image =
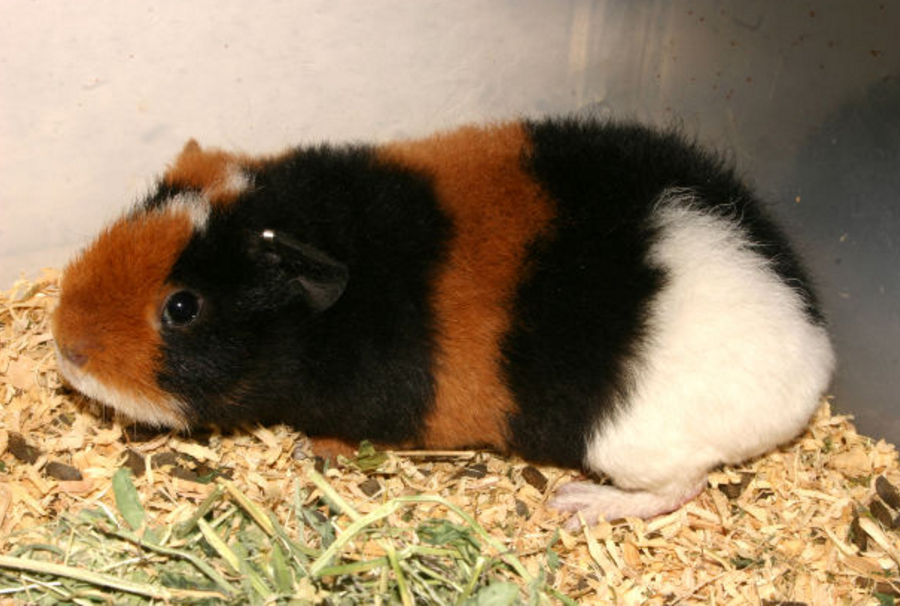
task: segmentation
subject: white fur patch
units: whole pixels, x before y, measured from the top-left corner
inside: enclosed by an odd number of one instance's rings
[[[218,192],[236,195],[248,190],[252,185],[252,177],[238,166],[233,165],[228,168],[227,175],[223,182],[216,185],[214,189]]]
[[[611,419],[599,425],[589,440],[585,463],[589,469],[609,475],[621,490],[654,492],[661,507],[676,501],[704,479],[708,470],[721,463],[737,463],[792,439],[804,428],[829,383],[836,359],[824,328],[812,324],[804,313],[804,300],[774,273],[766,259],[755,253],[737,218],[727,219],[697,210],[688,191],[676,190],[663,197],[654,212],[660,234],[650,253],[650,261],[665,270],[668,281],[651,305],[646,340],[630,369],[635,386]],[[629,496],[636,506],[634,491]]]
[[[72,386],[85,395],[111,407],[131,419],[152,425],[170,427],[184,430],[189,426],[183,415],[171,411],[182,411],[185,405],[174,399],[155,401],[144,397],[126,393],[108,386],[72,364],[57,349],[56,353],[58,369]]]
[[[204,231],[207,225],[211,209],[211,200],[223,195],[230,196],[235,196],[249,189],[252,185],[252,177],[238,166],[233,165],[228,168],[225,178],[218,181],[200,193],[179,193],[166,200],[155,212],[163,212],[175,214],[186,214],[194,227],[196,231]]]
[[[161,212],[165,212],[173,214],[186,214],[190,220],[196,231],[203,231],[207,224],[210,212],[210,201],[204,196],[192,193],[179,193],[166,201],[162,208]]]

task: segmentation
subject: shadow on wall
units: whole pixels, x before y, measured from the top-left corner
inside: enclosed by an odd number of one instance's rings
[[[882,80],[847,101],[808,137],[798,154],[792,176],[785,189],[796,192],[798,202],[790,210],[790,219],[799,223],[808,237],[805,258],[818,281],[839,357],[839,369],[833,389],[838,410],[853,413],[862,432],[900,444],[900,74]]]

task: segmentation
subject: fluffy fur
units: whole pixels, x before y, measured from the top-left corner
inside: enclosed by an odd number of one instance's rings
[[[167,171],[163,179],[163,184],[168,187],[201,190],[212,204],[225,204],[231,202],[251,185],[249,171],[251,167],[262,163],[265,160],[255,160],[243,155],[229,153],[219,150],[203,150],[195,140],[190,140],[185,146],[176,161]]]
[[[511,325],[511,302],[524,268],[527,247],[543,231],[548,229],[554,211],[552,202],[527,173],[521,161],[531,147],[521,124],[509,124],[493,128],[468,128],[418,141],[391,145],[381,152],[384,158],[429,176],[441,209],[455,226],[443,262],[435,274],[431,302],[435,315],[436,332],[434,354],[435,400],[425,419],[425,430],[419,441],[430,448],[441,449],[483,446],[506,450],[508,437],[507,417],[517,408],[501,372],[502,358],[499,344]]]
[[[53,329],[64,375],[77,387],[86,393],[126,412],[138,420],[182,427],[187,426],[185,411],[176,398],[163,391],[156,378],[161,369],[159,355],[162,344],[158,320],[159,309],[171,287],[165,283],[175,261],[194,232],[196,215],[178,200],[173,206],[126,217],[113,224],[67,268],[61,284],[64,295],[53,317]]]
[[[615,487],[581,482],[562,489],[553,504],[584,516],[652,515],[676,507],[702,489],[708,468],[752,456],[796,435],[806,423],[830,377],[835,361],[811,287],[785,239],[750,191],[719,160],[678,135],[629,124],[550,120],[466,128],[420,140],[377,146],[326,146],[293,149],[279,156],[253,158],[188,144],[149,197],[109,229],[67,268],[54,325],[62,371],[76,387],[140,421],[183,427],[202,423],[289,422],[311,434],[319,450],[336,453],[365,438],[387,446],[442,448],[484,446],[612,477]],[[168,296],[183,289],[200,297],[199,313],[186,325],[168,324],[162,312]]]
[[[708,469],[722,463],[736,463],[762,453],[795,436],[806,425],[833,370],[834,358],[825,329],[806,318],[805,301],[773,271],[771,261],[758,255],[741,226],[698,205],[690,191],[675,191],[663,194],[653,214],[658,234],[648,257],[668,278],[651,304],[643,346],[627,365],[635,384],[608,421],[595,424],[586,446],[585,467],[609,475],[616,486],[577,485],[558,495],[553,504],[562,509],[580,510],[589,521],[601,514],[611,517],[634,515],[646,517],[672,510],[703,488]]]

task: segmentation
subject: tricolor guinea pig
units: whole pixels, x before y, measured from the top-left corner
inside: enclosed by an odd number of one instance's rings
[[[365,438],[386,447],[442,449],[482,447],[609,477],[614,485],[580,482],[562,487],[550,505],[594,522],[598,517],[649,516],[675,509],[703,489],[710,468],[748,459],[793,438],[805,427],[829,382],[835,358],[814,293],[798,260],[753,193],[717,158],[678,134],[633,124],[568,119],[527,121],[464,128],[418,140],[385,144],[300,147],[272,157],[250,157],[188,144],[147,197],[114,223],[66,267],[53,326],[61,373],[80,391],[141,422],[187,429],[201,424],[289,423],[325,445],[354,444]]]

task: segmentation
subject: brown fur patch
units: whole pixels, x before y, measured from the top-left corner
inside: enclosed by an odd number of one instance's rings
[[[192,224],[186,213],[156,212],[130,219],[121,219],[102,232],[98,239],[67,267],[62,280],[60,301],[53,318],[53,330],[58,346],[87,356],[87,361],[81,369],[97,380],[127,396],[145,400],[165,409],[169,416],[184,418],[180,410],[169,410],[168,398],[157,385],[156,374],[160,360],[161,340],[157,330],[159,309],[170,290],[165,281],[176,258],[192,235]]]
[[[350,458],[355,455],[359,446],[338,438],[318,437],[310,437],[312,453],[325,459],[336,460],[337,456],[340,455]]]
[[[203,150],[193,138],[186,144],[177,158],[164,175],[164,181],[169,185],[181,186],[200,189],[212,204],[223,204],[233,201],[243,189],[241,179],[249,179],[246,170],[259,162],[246,156],[215,149]]]
[[[440,205],[453,221],[455,231],[446,263],[437,276],[433,302],[438,324],[435,407],[426,420],[422,446],[429,448],[454,448],[487,445],[504,451],[508,436],[507,416],[515,410],[515,403],[501,376],[500,340],[509,327],[511,301],[524,269],[525,247],[547,228],[554,215],[554,206],[544,192],[522,169],[521,160],[530,147],[527,135],[519,122],[490,127],[470,127],[418,141],[389,144],[382,149],[382,157],[431,175]]]

